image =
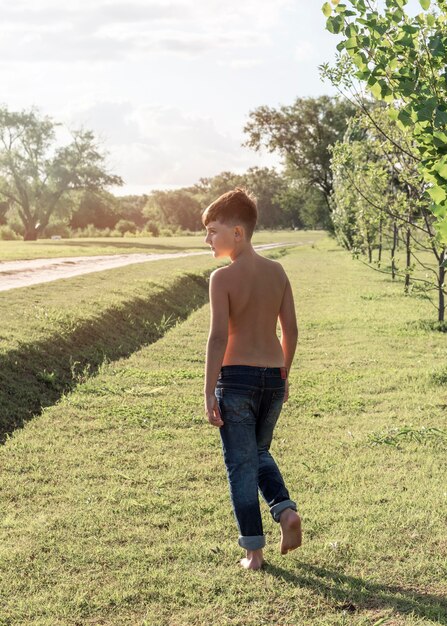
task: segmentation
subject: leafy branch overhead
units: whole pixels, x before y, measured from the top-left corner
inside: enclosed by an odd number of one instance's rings
[[[346,4],[338,0],[323,4],[322,10],[327,19],[326,27],[329,32],[344,36],[336,46],[340,54],[339,67],[350,63],[355,77],[368,88],[375,99],[389,103],[388,111],[391,118],[403,127],[411,129],[417,150],[419,171],[425,182],[430,200],[429,210],[436,216],[435,227],[439,241],[447,244],[447,0],[419,0],[423,11],[414,17],[407,15],[404,10],[407,0],[386,0],[384,10],[380,11],[372,0],[347,0]],[[338,82],[343,82],[343,72],[339,72]]]

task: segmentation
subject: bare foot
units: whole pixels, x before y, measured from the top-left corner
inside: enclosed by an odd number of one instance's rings
[[[291,551],[301,546],[302,541],[301,520],[298,514],[292,508],[286,508],[280,515],[281,539],[280,550],[281,554],[285,554],[289,551]]]
[[[261,568],[264,562],[262,549],[256,550],[246,550],[246,557],[240,560],[241,566],[246,569],[252,569],[256,570]]]

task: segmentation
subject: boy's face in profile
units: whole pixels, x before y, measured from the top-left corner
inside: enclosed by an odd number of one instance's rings
[[[241,241],[241,236],[236,240],[236,229],[241,233],[242,229],[240,226],[232,226],[222,223],[218,220],[216,220],[211,222],[206,226],[207,234],[204,242],[212,248],[215,258],[225,256],[230,256],[230,254],[235,247],[237,241]]]

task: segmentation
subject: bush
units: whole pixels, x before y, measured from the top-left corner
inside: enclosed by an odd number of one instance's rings
[[[121,220],[116,224],[115,229],[118,230],[124,237],[125,233],[130,233],[135,234],[137,230],[137,227],[135,223],[129,220]]]
[[[160,230],[157,224],[153,221],[148,221],[145,226],[145,230],[149,231],[154,237],[158,237],[160,233]]]
[[[17,218],[13,218],[9,220],[7,225],[17,234],[23,237],[25,231],[23,223]]]
[[[167,228],[161,228],[159,232],[159,234],[160,236],[171,237],[173,236],[172,230]]]
[[[21,238],[19,234],[14,231],[9,225],[2,225],[4,226],[0,226],[0,240],[17,240]]]
[[[93,224],[89,224],[87,227],[83,228],[76,229],[72,231],[72,236],[78,238],[103,237],[110,237],[114,231],[112,231],[108,228],[102,229],[96,228]],[[121,233],[118,233],[114,236],[121,236]]]
[[[65,223],[61,222],[57,222],[48,225],[42,232],[41,237],[44,238],[50,238],[54,235],[58,235],[64,238],[70,238],[71,234],[71,230]]]

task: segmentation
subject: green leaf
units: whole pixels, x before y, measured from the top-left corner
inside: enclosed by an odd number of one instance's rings
[[[435,222],[434,226],[438,233],[441,241],[442,242],[447,244],[447,217],[441,221]]]
[[[433,113],[437,105],[438,101],[436,97],[432,97],[425,101],[423,105],[417,111],[417,117],[419,121],[428,121],[426,120],[432,121]]]
[[[392,107],[391,106],[388,110],[388,114],[390,118],[394,121],[396,121],[398,117],[399,111],[396,109]]]
[[[433,134],[433,143],[437,148],[441,148],[442,147],[447,146],[447,134],[443,132],[439,131],[435,131]]]
[[[439,219],[444,219],[447,215],[447,207],[444,205],[431,204],[429,208],[432,213]]]
[[[359,70],[363,72],[368,70],[367,64],[365,62],[363,57],[359,54],[355,54],[352,58],[354,63],[359,69]]]
[[[447,194],[444,188],[439,186],[433,186],[427,190],[428,193],[432,199],[436,204],[440,204],[442,202],[447,198]]]
[[[419,0],[421,5],[424,10],[428,10],[430,8],[431,0]]]
[[[332,13],[332,8],[329,2],[325,2],[322,8],[323,13],[326,17],[330,17]]]
[[[356,37],[351,37],[353,38],[349,38],[345,43],[345,46],[346,50],[358,48],[358,41]]]
[[[447,163],[445,159],[442,159],[440,162],[435,165],[433,169],[438,173],[440,177],[447,180]]]
[[[342,16],[338,15],[336,16],[327,18],[326,27],[329,32],[337,34],[341,32],[343,25],[343,20]]]
[[[380,99],[381,97],[381,87],[379,83],[380,82],[376,82],[369,86],[371,92],[376,99]]]
[[[408,112],[409,111],[404,110],[400,110],[398,115],[397,118],[404,126],[409,126],[413,124],[412,118]]]
[[[447,125],[447,113],[445,105],[441,105],[437,107],[435,116],[434,125],[438,128]]]

